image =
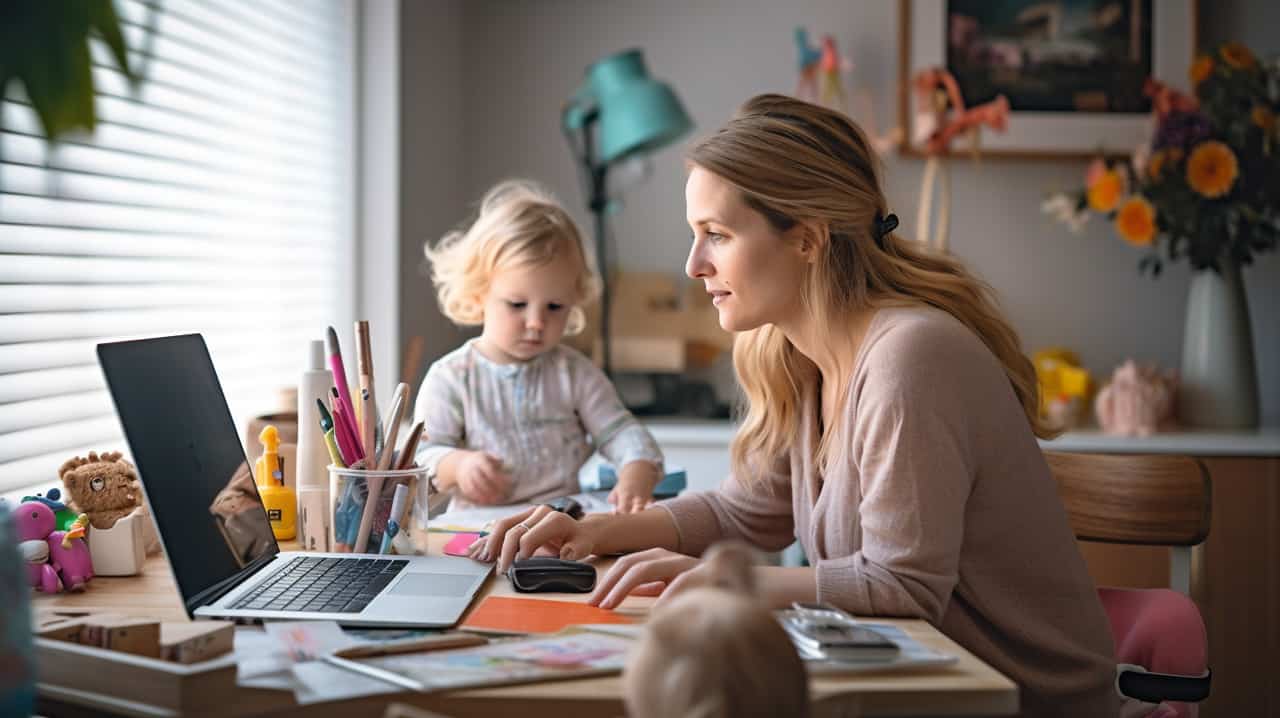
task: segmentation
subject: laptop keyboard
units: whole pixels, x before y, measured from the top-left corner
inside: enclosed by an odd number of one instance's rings
[[[334,613],[357,613],[363,610],[395,577],[408,564],[408,560],[362,558],[300,557],[294,559],[273,576],[236,601],[230,608],[237,609],[271,611],[300,611]]]

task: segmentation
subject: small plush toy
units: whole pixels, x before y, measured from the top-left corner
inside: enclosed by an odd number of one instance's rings
[[[61,490],[55,487],[44,493],[37,492],[35,495],[22,497],[21,502],[35,501],[46,504],[54,513],[56,521],[56,528],[62,530],[69,530],[74,522],[81,516],[61,501]]]
[[[88,515],[90,524],[96,529],[104,530],[112,527],[117,520],[129,514],[142,504],[142,495],[135,469],[129,462],[122,460],[120,452],[105,452],[100,455],[90,451],[87,458],[75,457],[65,462],[58,471],[69,495],[73,510]]]
[[[1128,360],[1114,371],[1111,381],[1099,392],[1096,403],[1096,415],[1105,434],[1148,436],[1159,431],[1171,429],[1174,423],[1174,409],[1179,380],[1176,371],[1160,371],[1157,367],[1140,365],[1132,360]]]
[[[20,504],[14,513],[17,526],[21,552],[28,565],[28,582],[42,592],[55,593],[62,590],[75,591],[83,590],[93,575],[92,564],[88,548],[83,539],[88,518],[81,516],[68,531],[57,530],[54,512],[43,502],[29,501]]]

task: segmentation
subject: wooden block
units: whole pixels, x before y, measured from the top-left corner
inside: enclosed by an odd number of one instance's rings
[[[226,621],[195,621],[182,623],[168,622],[160,624],[160,657],[165,660],[187,664],[208,660],[231,651],[234,643],[234,624]]]
[[[142,619],[119,616],[92,616],[84,620],[84,629],[81,633],[81,644],[88,645],[154,658],[160,658],[160,623],[152,619]]]
[[[75,643],[81,643],[81,635],[85,625],[85,621],[75,618],[66,618],[47,622],[34,628],[35,635],[44,638]]]

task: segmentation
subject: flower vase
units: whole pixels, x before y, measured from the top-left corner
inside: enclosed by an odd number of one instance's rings
[[[1258,423],[1258,390],[1251,327],[1247,301],[1239,265],[1224,258],[1219,263],[1220,271],[1209,268],[1195,270],[1189,288],[1178,400],[1178,416],[1182,423],[1190,427],[1225,429],[1255,428]]]

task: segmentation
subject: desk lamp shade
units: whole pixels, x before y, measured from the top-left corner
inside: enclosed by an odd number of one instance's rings
[[[672,88],[649,77],[641,51],[633,48],[599,60],[587,69],[585,85],[579,93],[593,98],[598,118],[598,162],[611,164],[632,155],[651,152],[676,140],[692,128],[692,123]]]

